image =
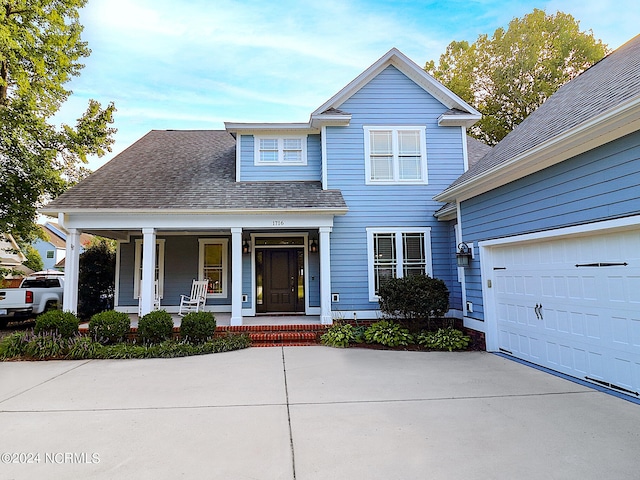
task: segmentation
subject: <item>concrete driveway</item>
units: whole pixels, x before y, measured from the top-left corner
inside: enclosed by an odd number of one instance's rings
[[[66,361],[0,363],[0,479],[164,479],[187,478],[226,479],[609,479],[639,479],[640,406],[488,353],[422,353],[312,347],[254,348],[255,349],[178,359]]]

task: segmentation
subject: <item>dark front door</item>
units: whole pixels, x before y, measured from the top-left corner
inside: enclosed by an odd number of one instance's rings
[[[257,311],[261,313],[274,312],[298,312],[304,309],[304,298],[301,289],[303,284],[302,279],[302,271],[299,259],[302,255],[302,249],[262,249],[257,252],[258,288],[262,287],[262,292],[259,291],[259,298]]]

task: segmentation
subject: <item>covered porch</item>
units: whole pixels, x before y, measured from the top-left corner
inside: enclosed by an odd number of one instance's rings
[[[68,230],[64,301],[63,309],[77,313],[78,298],[79,236],[85,232],[117,240],[115,309],[131,314],[135,323],[138,317],[159,308],[169,312],[179,325],[180,296],[189,294],[193,280],[208,280],[207,299],[203,310],[214,312],[220,326],[308,324],[332,324],[331,295],[330,235],[334,214],[300,215],[296,214],[268,215],[142,215],[135,218],[136,226],[132,226],[133,217],[112,215],[107,223],[104,215],[99,218],[85,214],[60,215],[59,221]]]

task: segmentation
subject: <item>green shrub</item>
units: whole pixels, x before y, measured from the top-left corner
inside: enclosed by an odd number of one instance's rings
[[[93,243],[86,248],[79,258],[78,289],[78,313],[81,318],[90,318],[93,314],[112,309],[114,304],[116,267],[116,253],[115,242],[103,238],[95,237]]]
[[[216,322],[214,314],[210,312],[190,312],[183,317],[181,321],[180,332],[182,339],[189,343],[200,344],[205,342],[213,338],[216,328]]]
[[[36,322],[34,332],[37,335],[47,333],[60,335],[63,338],[69,338],[78,333],[79,321],[78,317],[71,312],[65,312],[58,310],[51,310],[41,314],[36,318]]]
[[[390,317],[410,320],[419,319],[426,319],[443,316],[449,310],[449,293],[444,281],[424,275],[411,275],[400,278],[390,278],[381,284],[379,290],[379,305],[383,314]]]
[[[212,349],[211,351],[203,351],[200,353],[218,353],[242,349],[250,347],[251,343],[251,340],[248,334],[228,334],[221,337],[215,338],[210,342],[205,343],[203,347],[210,345]]]
[[[41,360],[46,359],[53,359],[65,357],[68,350],[67,339],[58,333],[42,332],[43,333],[33,335],[26,346],[24,355],[32,358]]]
[[[394,322],[386,320],[382,320],[375,323],[365,330],[364,336],[367,343],[376,343],[390,347],[405,346],[413,343],[414,339],[409,330]]]
[[[5,337],[0,342],[0,359],[3,360],[21,357],[21,356],[25,355],[27,346],[31,337],[33,336],[32,332],[26,332],[16,332]]]
[[[436,332],[423,332],[419,334],[417,339],[419,344],[427,348],[439,350],[446,350],[450,351],[457,350],[462,350],[466,349],[470,342],[470,337],[466,335],[461,331],[450,327],[438,329]]]
[[[101,349],[103,349],[103,345],[97,341],[94,341],[90,336],[79,335],[68,340],[68,350],[66,358],[74,360],[101,358]]]
[[[337,323],[329,327],[326,332],[321,337],[322,344],[329,346],[343,348],[348,346],[350,342],[355,341],[355,335],[353,327],[349,324],[341,324]]]
[[[158,311],[152,311],[141,318],[138,323],[138,335],[140,342],[146,345],[151,344],[157,344],[162,342],[171,338],[173,329],[173,321],[171,315],[164,310],[160,310]]]
[[[89,325],[89,333],[92,339],[102,344],[116,343],[124,341],[126,336],[130,331],[130,320],[128,314],[111,310],[98,313],[92,316]]]

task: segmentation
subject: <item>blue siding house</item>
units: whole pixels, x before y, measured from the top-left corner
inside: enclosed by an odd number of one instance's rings
[[[268,314],[267,321],[275,321],[273,315],[287,313],[317,317],[325,324],[336,318],[378,318],[379,312],[376,291],[384,277],[425,273],[445,279],[452,293],[452,314],[462,315],[460,278],[452,262],[455,251],[455,222],[438,220],[435,215],[443,204],[432,199],[467,170],[470,156],[484,147],[466,136],[466,128],[479,120],[480,114],[394,48],[312,113],[305,123],[227,123],[222,131],[152,131],[88,178],[49,204],[44,210],[56,216],[69,232],[68,255],[79,232],[89,232],[118,239],[116,309],[144,313],[152,310],[157,282],[161,308],[177,313],[181,294],[188,293],[193,279],[209,279],[206,309],[230,313],[230,324],[241,325],[244,318]],[[76,309],[77,269],[67,259],[65,309]]]
[[[460,241],[473,248],[471,265],[463,270],[462,286],[464,325],[485,333],[487,350],[496,351],[582,379],[637,396],[640,391],[640,39],[639,35],[559,89],[556,93],[458,179],[434,198],[456,206],[456,217],[461,233]]]
[[[559,89],[544,104],[492,149],[465,134],[481,115],[396,49],[392,49],[300,123],[225,123],[225,131],[153,131],[43,209],[68,230],[64,309],[76,311],[78,246],[81,231],[118,239],[116,309],[145,313],[153,309],[156,283],[163,308],[176,313],[180,295],[188,292],[193,279],[208,279],[207,310],[230,313],[230,325],[242,325],[245,318],[265,315],[265,322],[278,322],[274,314],[308,315],[327,325],[337,318],[377,319],[379,313],[376,291],[383,278],[423,273],[445,280],[450,292],[451,315],[463,319],[465,327],[485,336],[486,348],[630,394],[640,393],[640,35]],[[456,256],[468,260],[468,266],[457,266]]]

